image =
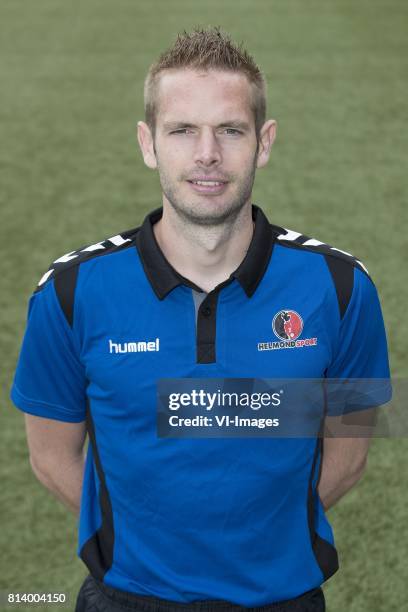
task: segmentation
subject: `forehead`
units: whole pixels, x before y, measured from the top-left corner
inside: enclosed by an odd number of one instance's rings
[[[252,91],[250,82],[244,74],[226,71],[212,70],[177,69],[163,71],[160,76],[157,92],[157,123],[181,120],[186,122],[199,123],[224,121],[232,116],[248,120],[252,117],[251,103],[252,99]]]

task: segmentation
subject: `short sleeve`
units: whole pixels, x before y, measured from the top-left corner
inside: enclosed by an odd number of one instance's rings
[[[379,406],[390,401],[392,394],[386,333],[378,293],[373,281],[364,273],[355,266],[353,291],[347,309],[341,322],[334,357],[326,372],[326,376],[329,380],[328,407],[328,414],[335,414]]]
[[[79,422],[85,420],[86,406],[86,380],[83,366],[80,362],[72,331],[61,309],[54,287],[54,281],[50,280],[42,289],[31,296],[29,303],[27,321],[10,395],[15,406],[24,412],[47,418],[70,422]]]

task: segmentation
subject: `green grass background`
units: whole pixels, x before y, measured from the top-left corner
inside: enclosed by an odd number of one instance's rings
[[[1,258],[1,386],[3,394],[1,417],[1,472],[0,589],[27,591],[65,591],[74,601],[87,569],[76,556],[76,519],[37,482],[29,467],[23,417],[7,398],[23,332],[29,295],[51,261],[62,254],[139,224],[148,211],[161,204],[158,177],[143,165],[136,138],[136,120],[143,118],[142,83],[148,66],[182,29],[198,25],[222,25],[237,41],[243,40],[266,74],[269,84],[269,115],[278,121],[278,134],[269,166],[258,173],[253,200],[264,208],[272,222],[302,232],[354,254],[366,264],[380,293],[388,335],[393,376],[406,376],[408,334],[405,316],[408,302],[407,191],[407,137],[406,120],[408,51],[407,46],[408,6],[406,0],[231,0],[199,2],[186,1],[86,0],[0,0]],[[407,604],[407,519],[408,489],[406,440],[374,440],[363,480],[330,513],[342,569],[324,586],[329,612],[401,612]]]

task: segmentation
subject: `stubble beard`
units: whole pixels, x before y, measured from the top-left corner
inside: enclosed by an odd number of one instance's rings
[[[163,170],[158,160],[158,169],[162,191],[173,209],[184,223],[208,227],[214,227],[227,224],[233,224],[248,201],[251,195],[256,171],[256,155],[255,155],[249,172],[239,181],[238,190],[233,200],[219,208],[215,205],[213,209],[209,211],[209,207],[200,207],[200,204],[195,204],[180,198],[177,187],[177,182],[169,177]],[[235,177],[231,177],[230,185],[236,183]],[[197,194],[197,198],[206,197]]]

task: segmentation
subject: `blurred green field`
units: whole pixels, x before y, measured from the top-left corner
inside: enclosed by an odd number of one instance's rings
[[[87,569],[76,556],[76,519],[37,482],[29,467],[22,413],[12,407],[8,394],[23,332],[29,295],[51,261],[66,252],[138,225],[148,211],[161,204],[158,177],[143,165],[136,138],[136,121],[143,117],[142,84],[148,66],[182,29],[198,25],[221,25],[236,41],[243,41],[267,75],[269,86],[269,115],[278,121],[278,134],[270,165],[258,173],[253,201],[263,207],[272,222],[302,232],[354,254],[365,263],[379,290],[387,329],[393,376],[407,376],[408,328],[404,321],[408,299],[407,267],[408,259],[407,152],[406,106],[408,94],[408,6],[406,0],[229,0],[198,3],[185,1],[79,0],[0,0],[0,92],[1,302],[2,389],[1,438],[0,546],[2,551],[0,590],[68,592],[73,603]],[[324,586],[329,612],[401,612],[406,607],[408,576],[408,479],[407,440],[374,440],[365,477],[329,514],[335,533],[342,569]]]

